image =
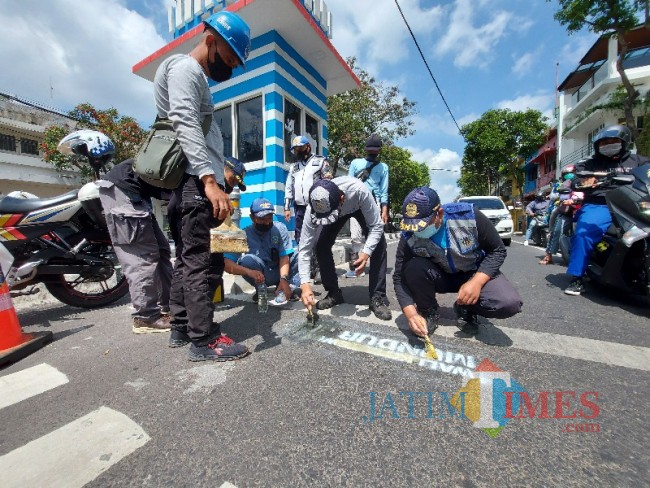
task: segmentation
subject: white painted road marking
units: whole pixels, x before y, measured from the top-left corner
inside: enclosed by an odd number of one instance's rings
[[[115,464],[148,442],[150,438],[140,426],[123,414],[106,407],[102,407],[78,419],[5,455],[0,457],[0,470],[3,488],[22,488],[36,486],[71,488],[81,487],[88,483]]]
[[[642,347],[551,333],[539,332],[530,330],[504,327],[496,327],[502,334],[513,342],[507,347],[528,351],[541,353],[645,371],[650,371],[650,348]],[[356,320],[370,324],[393,328],[397,327],[407,329],[406,320],[402,314],[393,310],[393,314],[397,317],[391,321],[385,321],[378,319],[369,311],[368,307],[345,303],[331,309],[318,311],[318,315],[338,318]],[[478,344],[483,344],[478,339],[468,338],[459,338],[454,335],[459,331],[455,326],[445,326],[437,328],[433,338],[434,345],[439,346],[435,338],[451,338]],[[284,309],[305,313],[305,309],[301,302],[293,302]],[[244,301],[252,304],[250,295],[240,294],[228,296],[233,300]]]
[[[47,364],[40,364],[24,370],[1,377],[0,378],[0,409],[4,408],[65,384],[69,382],[68,377],[55,368]]]

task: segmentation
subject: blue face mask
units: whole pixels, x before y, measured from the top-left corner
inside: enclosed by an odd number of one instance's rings
[[[424,229],[422,231],[414,232],[414,235],[419,238],[425,239],[429,239],[435,235],[442,227],[442,223],[440,226],[436,227],[435,224],[433,224],[428,226]]]

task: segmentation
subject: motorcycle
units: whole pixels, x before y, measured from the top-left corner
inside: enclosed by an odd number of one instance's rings
[[[576,175],[581,178],[595,176],[604,178],[598,182],[596,187],[613,188],[606,193],[605,197],[612,219],[612,223],[601,240],[595,247],[591,255],[587,269],[587,275],[596,282],[604,286],[615,288],[630,294],[650,295],[650,163],[631,170],[628,174],[582,172]]]
[[[564,189],[560,190],[560,195],[567,193],[572,194],[571,198],[572,204],[560,203],[561,212],[565,220],[565,222],[561,229],[561,234],[559,240],[559,249],[564,265],[568,266],[570,255],[571,239],[573,235],[575,226],[574,217],[577,211],[581,206],[582,199],[584,198],[583,192],[573,191],[569,189]]]
[[[37,284],[42,283],[55,298],[68,305],[84,308],[102,307],[121,299],[128,291],[128,285],[113,249],[100,203],[98,187],[93,183],[88,183],[79,190],[74,190],[56,197],[44,199],[7,196],[0,198],[0,260],[12,297],[38,293]]]
[[[532,231],[531,236],[531,240],[534,245],[545,248],[547,247],[548,238],[549,226],[548,220],[546,212],[541,213],[537,213],[531,218],[536,221],[536,224]]]

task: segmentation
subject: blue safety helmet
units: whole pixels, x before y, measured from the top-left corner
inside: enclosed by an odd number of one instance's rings
[[[231,12],[222,10],[212,15],[203,22],[205,24],[215,30],[223,37],[233,50],[238,57],[242,66],[245,66],[245,60],[248,58],[250,50],[250,28],[241,17]]]

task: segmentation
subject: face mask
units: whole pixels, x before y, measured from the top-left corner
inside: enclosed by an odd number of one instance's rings
[[[232,193],[232,192],[234,189],[234,187],[230,185],[229,185],[227,181],[224,182],[225,193],[228,194]]]
[[[307,159],[310,154],[310,152],[306,150],[300,150],[299,152],[298,150],[295,157],[297,161],[303,161]]]
[[[255,223],[254,226],[257,231],[264,233],[270,231],[273,226],[273,224],[263,224]]]
[[[217,51],[215,54],[215,61],[213,62],[208,61],[208,67],[209,75],[211,79],[217,82],[222,82],[227,80],[231,78],[232,74],[232,70],[223,60]]]
[[[575,174],[571,173],[569,173],[565,175],[564,179],[567,180],[573,180],[575,178]]]
[[[419,238],[428,239],[432,237],[441,229],[442,225],[441,223],[440,226],[436,227],[435,224],[433,224],[426,227],[426,228],[421,231],[414,232],[414,235]]]
[[[604,156],[608,157],[612,157],[617,155],[621,152],[622,148],[622,143],[615,143],[611,144],[604,145],[599,147],[598,152]]]

